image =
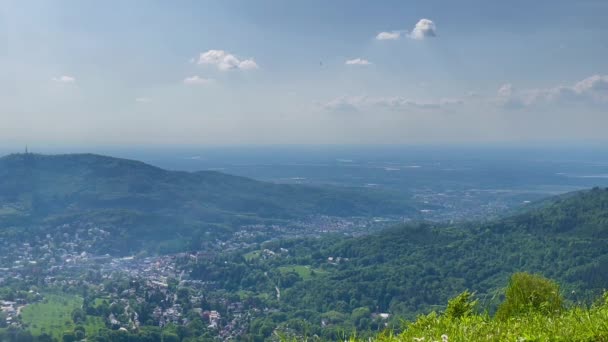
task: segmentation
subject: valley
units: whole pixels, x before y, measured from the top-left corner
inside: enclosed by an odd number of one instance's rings
[[[268,220],[259,215],[254,222],[204,223],[206,218],[176,226],[170,210],[181,210],[177,207],[149,209],[144,202],[132,203],[129,210],[114,208],[115,199],[134,198],[159,191],[139,190],[117,193],[122,177],[115,179],[94,197],[100,199],[65,210],[46,202],[45,197],[54,198],[52,183],[38,182],[38,188],[26,191],[39,199],[28,202],[19,196],[21,205],[3,215],[3,228],[0,235],[0,298],[3,302],[2,328],[40,338],[64,339],[77,334],[100,341],[127,337],[132,340],[198,337],[202,339],[266,340],[281,335],[303,338],[312,336],[332,340],[345,335],[371,336],[381,330],[401,331],[401,320],[414,318],[421,313],[443,309],[450,298],[467,289],[475,292],[482,304],[492,312],[502,300],[501,290],[511,274],[523,271],[541,274],[561,282],[567,301],[590,303],[600,295],[605,283],[606,254],[608,191],[598,188],[535,201],[498,219],[482,221],[426,220],[407,207],[408,216],[391,214],[376,217],[387,210],[367,209],[364,215],[350,216],[302,215]],[[61,301],[82,301],[81,307],[68,305],[60,316],[64,322],[45,323],[28,312],[53,309]],[[164,218],[167,226],[146,227],[145,212]],[[63,195],[64,204],[84,195],[80,189]],[[75,173],[71,170],[63,182],[74,182]],[[221,231],[186,228],[208,225]],[[357,191],[362,201],[370,201],[367,193]],[[85,156],[82,160],[98,162],[99,157]],[[126,163],[103,158],[104,163]],[[38,166],[37,173],[43,175],[47,170]],[[258,192],[268,196],[268,191],[260,188]],[[254,206],[258,212],[264,212],[264,207]],[[354,204],[352,196],[346,203]]]

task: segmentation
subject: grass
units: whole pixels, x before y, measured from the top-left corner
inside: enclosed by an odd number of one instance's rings
[[[261,251],[257,250],[255,251],[249,252],[243,255],[246,260],[249,261],[254,260],[260,258],[261,254]]]
[[[21,314],[22,320],[32,334],[36,336],[41,334],[46,333],[61,341],[63,332],[67,330],[72,331],[76,325],[72,322],[71,314],[74,309],[82,307],[83,301],[81,297],[70,295],[64,295],[50,294],[45,296],[45,299],[41,302],[29,305],[24,308]],[[105,327],[102,317],[88,316],[85,325],[84,323],[85,330],[88,334],[96,332],[101,328]]]
[[[515,341],[519,342],[530,341],[593,341],[597,342],[608,341],[608,295],[604,295],[602,301],[591,307],[574,306],[568,309],[564,307],[558,284],[541,276],[527,273],[514,273],[505,292],[505,298],[494,317],[487,314],[475,314],[477,302],[468,291],[449,301],[446,311],[442,314],[433,313],[419,316],[415,322],[405,324],[404,331],[399,335],[386,334],[378,337],[377,342],[426,341]]]
[[[374,337],[359,338],[356,335],[342,339],[346,342],[500,342],[504,341],[513,342],[608,342],[608,303],[588,308],[582,307],[574,307],[555,315],[549,315],[539,312],[533,312],[503,320],[494,318],[486,314],[477,314],[459,318],[455,318],[433,312],[427,315],[421,315],[413,322],[405,322],[403,332],[395,333],[387,330]],[[285,342],[308,341],[319,341],[313,338],[291,338],[279,338]]]
[[[104,301],[106,301],[110,302],[111,301],[107,298],[95,298],[93,303],[93,307],[97,308],[102,305]]]
[[[250,298],[259,298],[263,300],[268,300],[271,296],[267,293],[258,293],[250,291],[244,290],[238,290],[237,293],[242,302]]]
[[[278,270],[282,273],[292,272],[291,271],[298,273],[297,274],[305,280],[312,278],[312,271],[319,275],[328,273],[327,271],[320,269],[314,269],[309,266],[299,265],[294,265],[292,266],[284,266],[278,267]]]
[[[451,342],[458,341],[515,341],[519,342],[530,341],[594,341],[599,342],[608,341],[608,306],[588,308],[575,308],[567,310],[556,316],[547,315],[540,313],[531,313],[506,320],[498,320],[485,315],[474,315],[458,319],[454,319],[434,313],[419,317],[415,322],[406,324],[406,329],[401,334],[393,335],[386,333],[371,340],[379,342],[426,341],[442,341],[447,340]]]
[[[22,212],[14,208],[6,206],[1,206],[0,209],[0,216],[14,215],[18,214],[22,214]]]

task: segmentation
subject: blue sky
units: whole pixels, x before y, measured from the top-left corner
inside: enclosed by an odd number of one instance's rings
[[[608,120],[608,1],[579,1],[199,1],[3,1],[0,10],[0,144],[132,144],[219,145],[223,144],[466,143],[606,140]]]

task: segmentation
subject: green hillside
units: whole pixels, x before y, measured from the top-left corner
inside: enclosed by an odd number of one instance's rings
[[[344,312],[362,306],[376,307],[380,310],[410,315],[444,305],[449,298],[466,289],[478,292],[481,300],[487,302],[498,301],[501,288],[510,274],[520,271],[539,273],[562,282],[565,288],[579,291],[569,297],[578,301],[596,297],[608,285],[608,189],[595,189],[561,199],[524,214],[485,224],[471,223],[453,226],[425,224],[402,226],[371,236],[341,241],[322,247],[319,260],[338,256],[350,260],[339,265],[322,281],[300,282],[290,290],[294,295],[285,295],[290,303],[296,306],[307,304],[326,311],[339,309],[338,302],[345,302]]]
[[[244,223],[275,222],[306,217],[312,215],[349,216],[364,216],[412,213],[412,209],[405,201],[389,194],[365,189],[343,188],[319,188],[306,186],[273,184],[211,171],[189,172],[168,171],[139,162],[90,154],[54,155],[16,154],[0,158],[0,226],[24,226],[42,223],[57,224],[77,221],[110,224],[121,228],[116,232],[130,239],[161,239],[178,234],[187,236],[197,231],[206,231],[218,234]]]
[[[341,332],[359,332],[362,336],[380,328],[381,321],[370,319],[373,313],[389,313],[388,326],[398,329],[401,318],[414,319],[418,314],[444,310],[449,300],[465,290],[476,293],[480,305],[492,315],[504,298],[504,290],[510,276],[518,272],[531,272],[558,281],[566,303],[591,304],[608,286],[608,189],[592,189],[547,201],[525,213],[491,222],[450,225],[423,223],[400,226],[372,235],[355,238],[339,237],[268,242],[260,247],[272,250],[289,249],[288,255],[269,259],[256,258],[254,253],[219,260],[214,264],[207,261],[194,268],[193,276],[200,274],[208,276],[213,269],[223,269],[216,278],[222,285],[236,290],[272,292],[276,283],[281,285],[281,302],[277,304],[286,315],[278,321],[261,320],[256,326],[273,325],[305,333],[310,332],[336,339]],[[302,267],[317,270],[314,274],[297,274]],[[264,271],[274,280],[264,284]],[[301,265],[297,270],[293,265]]]

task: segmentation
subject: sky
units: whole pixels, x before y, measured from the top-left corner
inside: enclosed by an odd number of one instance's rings
[[[466,144],[588,141],[603,142],[608,138],[608,0],[558,1],[342,1],[309,0],[303,1],[151,1],[4,1],[0,2],[0,144],[7,145],[190,145],[289,144]]]

